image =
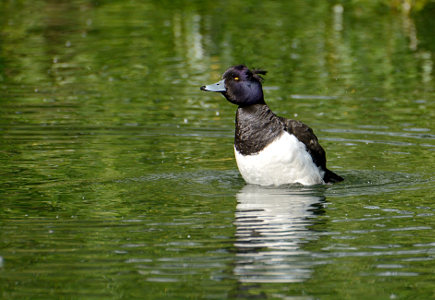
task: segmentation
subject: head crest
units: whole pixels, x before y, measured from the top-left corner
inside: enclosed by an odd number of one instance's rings
[[[267,73],[267,71],[266,70],[258,69],[253,69],[252,72],[255,75],[253,76],[257,78],[261,81],[263,81],[264,80],[262,76],[259,75],[266,75]]]

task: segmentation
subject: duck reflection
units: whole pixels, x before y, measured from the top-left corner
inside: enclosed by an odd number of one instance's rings
[[[309,251],[301,249],[303,244],[317,239],[317,233],[308,229],[315,221],[314,215],[323,213],[324,197],[315,194],[320,192],[314,189],[298,187],[294,188],[268,188],[252,185],[245,185],[236,197],[238,201],[235,220],[236,230],[236,239],[235,246],[237,250],[237,257],[234,272],[241,282],[299,282],[308,279],[311,274],[311,268],[314,263]]]

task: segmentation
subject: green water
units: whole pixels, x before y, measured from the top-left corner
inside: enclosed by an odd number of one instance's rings
[[[7,299],[321,299],[435,299],[434,121],[435,5],[430,0],[422,10],[406,15],[372,2],[291,1],[80,1],[0,1],[0,298]],[[266,101],[277,114],[301,120],[313,128],[326,151],[330,168],[345,178],[345,182],[332,186],[264,188],[246,185],[238,173],[233,155],[234,107],[218,94],[200,92],[199,86],[217,81],[228,66],[241,63],[269,70],[264,86]]]

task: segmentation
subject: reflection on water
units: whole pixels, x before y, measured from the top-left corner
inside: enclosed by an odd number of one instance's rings
[[[298,282],[308,279],[312,273],[309,257],[310,253],[302,249],[302,244],[317,238],[314,232],[310,231],[309,227],[312,223],[311,216],[318,214],[322,214],[324,197],[313,195],[308,189],[294,190],[279,188],[268,188],[252,185],[246,185],[237,195],[237,205],[235,222],[236,228],[236,239],[237,257],[234,272],[242,282]]]

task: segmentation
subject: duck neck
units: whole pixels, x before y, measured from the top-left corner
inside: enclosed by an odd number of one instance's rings
[[[241,104],[239,104],[239,108],[246,108],[253,107],[257,107],[257,105],[263,105],[267,106],[264,100],[264,98],[262,94],[255,99],[246,100]],[[244,104],[245,103],[247,104]]]
[[[265,103],[261,104],[255,104],[247,106],[241,106],[237,109],[235,135],[235,146],[237,151],[244,155],[248,155],[256,153],[261,150],[269,143],[282,133],[283,125],[278,118],[269,108]]]

